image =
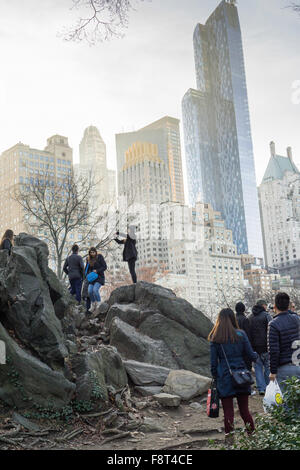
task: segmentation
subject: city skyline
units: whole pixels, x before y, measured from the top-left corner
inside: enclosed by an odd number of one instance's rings
[[[186,9],[180,1],[141,3],[136,11],[132,13],[129,26],[124,39],[101,44],[91,48],[84,44],[65,43],[55,35],[68,21],[70,13],[68,9],[69,1],[45,1],[45,10],[39,11],[36,0],[29,0],[27,8],[3,1],[1,8],[0,30],[1,40],[0,50],[3,72],[0,81],[0,104],[3,111],[1,118],[0,151],[4,151],[19,141],[41,148],[46,137],[57,133],[68,136],[70,144],[74,151],[74,161],[78,163],[78,148],[83,129],[92,124],[99,128],[108,149],[108,168],[116,168],[115,146],[114,141],[116,133],[135,130],[166,115],[171,115],[181,120],[181,98],[187,89],[194,86],[194,62],[191,41],[195,23],[204,21],[219,2],[201,2],[190,0]],[[240,1],[238,5],[243,35],[248,90],[257,177],[257,185],[259,185],[268,162],[268,146],[271,139],[278,142],[279,153],[283,153],[283,144],[293,146],[295,161],[299,164],[300,147],[297,131],[300,109],[300,104],[293,104],[293,87],[299,79],[297,52],[297,38],[299,34],[299,17],[288,10],[284,10],[285,1],[253,0],[250,7],[245,1]],[[133,64],[139,64],[138,71],[133,73]],[[176,28],[179,20],[182,28]]]

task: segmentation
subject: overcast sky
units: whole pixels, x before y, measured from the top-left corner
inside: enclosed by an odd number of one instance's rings
[[[91,47],[83,43],[77,44],[64,42],[57,33],[74,18],[75,12],[70,11],[72,0],[0,0],[0,153],[20,141],[36,148],[45,148],[47,137],[57,133],[67,136],[74,151],[74,161],[78,160],[78,147],[85,128],[91,124],[96,125],[107,145],[108,166],[115,169],[115,133],[137,129],[165,115],[181,118],[181,100],[187,89],[195,87],[195,75],[192,38],[195,25],[199,22],[204,23],[218,4],[218,0],[153,0],[140,3],[137,10],[131,14],[129,26],[125,38]],[[238,5],[242,30],[247,77],[248,91],[257,179],[259,185],[269,159],[269,141],[274,140],[277,145],[277,153],[285,154],[287,146],[293,146],[295,161],[300,163],[300,61],[299,54],[300,32],[300,17],[284,8],[289,0],[240,0]],[[298,87],[299,93],[293,97],[293,85]]]

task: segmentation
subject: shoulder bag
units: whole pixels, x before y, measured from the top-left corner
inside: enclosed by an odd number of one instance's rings
[[[219,346],[221,346],[228,368],[232,377],[233,382],[236,387],[244,388],[253,384],[254,382],[251,372],[247,369],[241,368],[242,369],[233,370],[231,369],[226,355],[222,344]]]

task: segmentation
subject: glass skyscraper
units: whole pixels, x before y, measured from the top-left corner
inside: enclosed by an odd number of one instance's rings
[[[260,219],[249,113],[241,32],[236,2],[223,0],[204,25],[198,24],[194,32],[194,48],[197,86],[197,90],[190,89],[185,95],[182,104],[190,204],[194,205],[198,198],[212,205],[214,209],[222,213],[227,227],[232,230],[234,241],[238,248],[239,253],[249,253],[261,257],[263,252]]]

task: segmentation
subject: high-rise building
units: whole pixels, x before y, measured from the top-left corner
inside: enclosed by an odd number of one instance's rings
[[[258,200],[248,104],[242,41],[238,12],[234,2],[223,0],[209,18],[205,25],[197,24],[194,33],[194,48],[197,84],[197,90],[190,89],[184,96],[182,106],[190,204],[194,205],[198,198],[212,205],[215,210],[220,211],[228,229],[232,230],[234,243],[237,245],[239,253],[251,253],[257,256],[262,256],[262,244]]]
[[[275,142],[271,142],[270,146],[271,150],[271,156],[261,184],[259,187],[259,196],[263,237],[265,260],[266,265],[271,271],[273,267],[283,276],[289,276],[295,281],[295,285],[300,285],[300,173],[294,162],[291,148],[287,148],[287,156],[283,156],[276,154]]]
[[[102,138],[98,129],[94,126],[90,126],[85,129],[83,138],[82,138],[79,149],[80,157],[80,162],[77,168],[81,173],[86,175],[87,178],[91,176],[94,185],[92,193],[92,196],[94,200],[94,205],[100,208],[101,204],[113,203],[116,197],[115,176],[115,171],[107,168],[106,149],[106,145]]]
[[[116,135],[117,162],[118,172],[118,193],[121,194],[122,192],[120,175],[123,169],[125,163],[127,150],[136,142],[146,142],[157,146],[159,158],[164,162],[168,175],[170,192],[169,197],[171,201],[176,202],[184,203],[184,191],[182,165],[180,137],[179,120],[168,116],[167,116],[137,131],[119,134]]]
[[[12,229],[15,233],[19,233],[25,230],[24,211],[18,202],[11,197],[11,192],[16,185],[31,185],[37,182],[44,182],[50,186],[55,186],[60,184],[67,175],[71,174],[73,162],[73,153],[67,138],[59,135],[55,135],[47,139],[47,145],[44,151],[32,148],[20,142],[2,153],[1,157],[0,188],[1,186],[0,199],[0,208],[1,212],[0,227],[0,232],[4,232],[8,228]]]
[[[206,313],[215,318],[221,306],[225,301],[230,302],[242,298],[244,281],[241,257],[238,253],[232,238],[232,231],[227,228],[220,212],[213,210],[212,206],[198,201],[194,208],[182,205],[166,203],[162,205],[161,217],[162,237],[166,242],[168,257],[168,269],[173,273],[188,279],[188,284],[186,288],[186,298],[196,307],[202,309]],[[161,283],[165,283],[162,278]]]
[[[124,197],[127,201],[130,211],[135,217],[135,223],[138,223],[138,230],[139,234],[137,248],[139,253],[138,262],[138,266],[150,266],[156,264],[161,265],[165,262],[164,257],[165,253],[164,246],[164,242],[161,238],[160,231],[160,204],[169,199],[170,192],[169,177],[167,166],[158,153],[158,145],[146,142],[135,142],[129,147],[125,153],[125,161],[122,169],[119,173],[119,196]]]

